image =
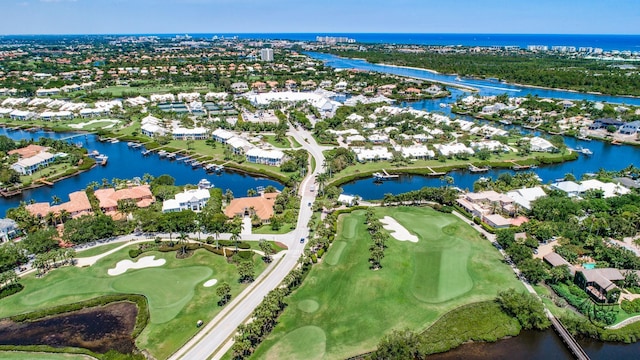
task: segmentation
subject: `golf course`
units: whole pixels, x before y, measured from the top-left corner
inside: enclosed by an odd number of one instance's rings
[[[482,238],[469,224],[450,214],[441,213],[427,207],[376,208],[376,216],[381,219],[388,215],[418,238],[417,242],[399,241],[390,236],[382,261],[382,270],[371,271],[368,262],[371,239],[365,223],[365,210],[358,210],[339,218],[337,235],[334,242],[319,264],[315,265],[301,287],[292,294],[276,328],[258,348],[252,358],[259,359],[342,359],[374,350],[381,337],[395,329],[424,330],[445,314],[463,305],[494,299],[500,290],[511,288],[521,291],[523,287],[490,242]]]
[[[136,344],[139,349],[145,349],[158,359],[166,358],[197,332],[196,322],[200,320],[207,321],[211,319],[222,309],[217,303],[219,299],[215,292],[216,286],[206,287],[202,285],[215,278],[218,283],[227,282],[231,287],[231,295],[236,297],[246,285],[238,284],[238,273],[235,265],[227,262],[225,258],[211,253],[203,249],[197,250],[187,259],[176,259],[176,252],[146,252],[145,256],[153,257],[155,262],[144,268],[131,267],[123,271],[115,271],[119,262],[135,264],[143,259],[130,259],[128,251],[138,246],[132,245],[103,258],[90,267],[65,267],[53,270],[40,279],[32,274],[24,277],[21,281],[25,288],[19,293],[0,300],[0,318],[54,306],[72,303],[110,294],[141,294],[147,297],[151,321],[136,340]],[[256,255],[254,258],[256,277],[266,266]]]

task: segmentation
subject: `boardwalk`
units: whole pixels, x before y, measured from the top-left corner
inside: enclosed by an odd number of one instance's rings
[[[578,360],[589,360],[589,357],[582,347],[579,345],[575,339],[568,331],[560,321],[547,310],[546,309],[547,315],[551,322],[554,329],[569,349]]]

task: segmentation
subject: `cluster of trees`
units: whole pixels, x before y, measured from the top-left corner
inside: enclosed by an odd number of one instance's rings
[[[510,258],[519,268],[528,281],[535,284],[546,279],[548,275],[546,268],[541,259],[533,258],[533,249],[538,246],[538,241],[529,237],[516,241],[515,237],[516,229],[501,229],[496,232],[496,241],[503,247]]]
[[[19,278],[17,274],[14,270],[8,270],[0,273],[0,298],[19,291],[23,287],[19,283]]]
[[[53,268],[66,265],[73,265],[76,254],[75,250],[72,248],[60,248],[45,253],[41,253],[36,255],[33,261],[33,267],[37,269],[39,275]]]
[[[487,54],[483,53],[440,53],[427,51],[422,53],[404,53],[372,47],[368,51],[364,52],[353,50],[330,50],[334,54],[346,57],[363,58],[370,62],[431,69],[442,73],[455,74],[462,76],[476,76],[502,79],[510,82],[555,88],[562,88],[588,92],[598,92],[614,95],[640,95],[640,90],[634,85],[640,82],[640,74],[634,73],[630,74],[625,70],[612,68],[611,64],[589,59],[579,58],[571,58],[552,54],[514,53]]]
[[[497,179],[484,179],[475,181],[473,185],[473,191],[478,192],[492,190],[503,193],[514,189],[534,187],[540,185],[540,180],[535,172],[519,172],[514,175],[505,172],[499,175]]]
[[[385,194],[383,198],[382,205],[385,206],[419,204],[426,202],[434,202],[446,205],[453,205],[458,197],[458,193],[455,189],[448,187],[441,187],[437,188],[429,187],[423,187],[422,189],[399,194],[395,195],[391,194]]]
[[[296,223],[300,204],[300,199],[291,188],[285,187],[276,197],[274,205],[274,214],[270,222],[272,230],[279,230],[283,225],[288,224],[293,225]]]
[[[556,248],[557,252],[570,262],[576,262],[580,256],[589,256],[595,259],[600,267],[613,267],[631,269],[640,269],[640,259],[632,252],[610,242],[607,238],[615,238],[620,239],[636,235],[640,229],[640,195],[633,193],[603,199],[601,192],[594,192],[585,195],[580,201],[569,198],[563,193],[554,191],[547,196],[533,202],[531,215],[533,220],[523,225],[523,229],[540,240],[546,240],[554,236],[560,237],[559,244]]]
[[[3,272],[11,270],[27,262],[28,259],[23,250],[23,247],[16,243],[10,242],[6,242],[0,245],[0,272]]]
[[[366,212],[366,218],[367,228],[369,231],[372,243],[369,248],[370,253],[369,260],[371,264],[370,268],[373,270],[377,270],[382,268],[381,260],[384,256],[384,250],[387,248],[386,243],[389,237],[388,233],[382,232],[382,224],[375,213],[375,208],[369,207]]]
[[[286,306],[285,297],[289,292],[283,288],[276,288],[268,293],[260,304],[254,311],[252,315],[252,321],[246,324],[240,325],[237,330],[238,334],[234,340],[235,342],[232,348],[233,359],[243,359],[249,357],[261,342],[271,331],[277,323],[277,319]]]
[[[525,292],[518,293],[515,289],[509,289],[504,291],[500,291],[496,300],[501,306],[505,312],[518,319],[523,329],[529,330],[530,329],[542,330],[548,328],[551,324],[545,313],[543,304],[537,297],[532,294]]]

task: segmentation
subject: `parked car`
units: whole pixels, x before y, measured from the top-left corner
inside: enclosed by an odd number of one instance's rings
[[[305,239],[303,238],[301,238],[300,241],[300,243],[304,243]]]

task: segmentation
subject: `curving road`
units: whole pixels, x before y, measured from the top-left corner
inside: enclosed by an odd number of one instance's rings
[[[307,131],[296,129],[292,127],[289,132],[313,157],[317,165],[315,170],[309,172],[300,184],[298,191],[301,201],[301,206],[297,223],[295,230],[285,235],[278,236],[278,240],[286,244],[289,248],[281,259],[275,259],[258,278],[238,296],[226,305],[224,309],[195,336],[185,345],[170,357],[170,359],[198,359],[221,358],[233,343],[233,337],[238,326],[246,321],[254,310],[268,293],[279,285],[287,274],[298,264],[298,260],[305,249],[305,243],[300,242],[301,238],[307,238],[309,234],[307,225],[313,213],[309,203],[314,203],[316,196],[315,176],[323,171],[324,160],[323,149]]]

